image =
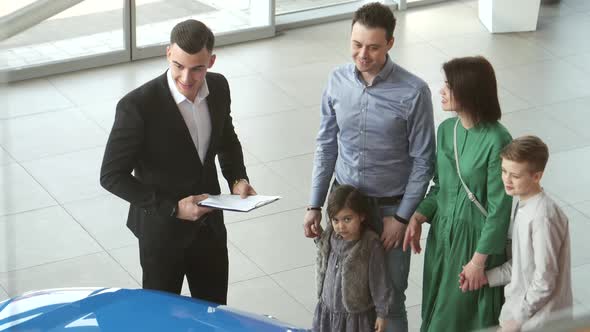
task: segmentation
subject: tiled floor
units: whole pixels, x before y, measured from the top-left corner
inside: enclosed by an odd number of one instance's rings
[[[113,120],[115,104],[122,95],[166,69],[165,59],[159,58],[144,61],[20,82],[0,87],[0,296],[0,300],[29,290],[66,286],[88,286],[139,287],[141,274],[136,241],[124,225],[127,204],[101,189],[98,182],[98,173],[105,142]],[[228,77],[232,90],[235,124],[243,144],[251,180],[260,193],[283,195],[281,201],[250,214],[227,213],[226,217],[230,244],[230,304],[251,311],[269,314],[301,326],[310,326],[314,304],[314,247],[312,241],[303,237],[301,223],[308,196],[314,140],[318,126],[320,97],[329,72],[335,65],[349,61],[347,40],[350,27],[348,20],[282,32],[272,39],[220,48],[215,69]],[[481,54],[489,58],[497,70],[505,124],[515,136],[530,133],[542,136],[550,146],[552,153],[544,181],[545,187],[563,206],[571,221],[573,279],[577,314],[590,310],[590,191],[590,135],[587,129],[590,117],[590,2],[583,0],[562,0],[560,4],[542,8],[538,32],[490,35],[477,19],[477,1],[456,1],[399,12],[395,46],[391,53],[394,60],[425,78],[431,86],[437,124],[447,116],[440,110],[441,63],[455,56]],[[423,255],[413,256],[408,294],[410,325],[414,331],[419,327]]]

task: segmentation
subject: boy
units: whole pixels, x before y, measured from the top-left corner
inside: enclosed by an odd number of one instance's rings
[[[543,190],[540,183],[548,158],[548,148],[537,136],[524,136],[514,140],[502,150],[502,178],[507,194],[515,197],[517,201],[513,219],[512,236],[512,257],[508,262],[485,272],[490,287],[506,285],[505,290],[506,301],[502,308],[499,320],[503,331],[527,330],[540,326],[558,312],[571,316],[572,301],[570,255],[570,241],[568,219],[557,205]]]

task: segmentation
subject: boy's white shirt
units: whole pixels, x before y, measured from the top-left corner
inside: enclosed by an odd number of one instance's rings
[[[490,287],[506,285],[505,290],[506,301],[502,308],[500,316],[500,323],[512,320],[521,321],[523,330],[538,327],[558,313],[560,318],[567,316],[571,317],[572,298],[571,281],[570,240],[568,219],[556,203],[543,192],[524,201],[520,201],[512,229],[512,259],[500,266],[486,272]]]

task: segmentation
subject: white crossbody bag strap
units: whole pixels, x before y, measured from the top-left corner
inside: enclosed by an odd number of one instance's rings
[[[457,173],[463,187],[467,194],[469,200],[473,202],[486,218],[488,214],[486,210],[467,186],[462,178],[459,166],[458,152],[457,145],[457,126],[460,120],[458,117],[454,127],[454,135],[453,139],[455,160]]]

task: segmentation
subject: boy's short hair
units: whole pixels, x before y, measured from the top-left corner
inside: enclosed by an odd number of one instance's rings
[[[527,135],[529,136],[523,136],[515,139],[505,147],[502,149],[500,156],[504,159],[521,163],[525,162],[528,163],[529,169],[532,172],[541,172],[545,169],[549,156],[548,146],[537,136]]]
[[[179,23],[172,29],[170,37],[170,44],[177,44],[184,52],[191,54],[195,54],[199,52],[205,47],[211,53],[214,46],[214,36],[211,30],[202,22],[193,19],[189,19]]]

